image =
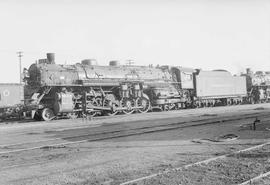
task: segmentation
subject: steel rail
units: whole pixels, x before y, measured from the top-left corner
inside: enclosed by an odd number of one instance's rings
[[[95,133],[93,134],[85,134],[65,137],[38,141],[34,142],[17,143],[8,145],[1,145],[4,149],[6,148],[23,145],[54,141],[63,140],[69,140],[78,138],[82,138],[82,140],[57,143],[53,144],[36,146],[34,147],[17,149],[6,151],[0,152],[0,155],[13,153],[26,151],[38,149],[41,149],[45,147],[53,147],[80,143],[89,142],[101,141],[110,139],[114,139],[123,137],[127,137],[136,135],[149,134],[147,133],[161,132],[175,129],[193,127],[206,125],[217,124],[226,122],[242,120],[254,118],[260,116],[269,117],[270,115],[265,113],[257,115],[249,115],[244,117],[242,116],[236,116],[232,118],[228,116],[222,118],[208,119],[210,118],[204,119],[200,119],[191,121],[175,122],[168,124],[162,124],[151,126],[147,126],[130,129],[129,128],[111,131]],[[94,137],[92,139],[86,137]]]
[[[243,152],[252,150],[257,149],[270,144],[270,141],[269,141],[262,144],[253,146],[245,149],[239,150],[235,152],[231,152],[227,154],[215,157],[214,157],[204,160],[189,164],[176,168],[171,169],[161,172],[138,178],[133,180],[127,181],[120,184],[121,185],[127,185],[137,183],[141,181],[146,180],[162,175],[172,172],[179,171],[185,169],[187,169],[191,167],[200,165],[204,164],[208,164],[209,162],[214,161],[219,159],[223,159],[233,154],[237,154]],[[266,175],[259,175],[259,176],[247,181],[240,184],[238,185],[247,185],[251,180],[253,181],[270,174],[270,172],[266,173],[264,174]]]

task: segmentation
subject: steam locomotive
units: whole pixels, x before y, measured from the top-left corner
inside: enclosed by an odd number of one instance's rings
[[[241,75],[246,77],[247,87],[247,93],[249,98],[249,102],[251,103],[255,103],[268,102],[270,99],[270,71],[260,71],[252,72],[250,68],[247,68],[246,74],[243,74]]]
[[[241,104],[247,96],[246,80],[246,76],[233,76],[228,72],[223,70],[209,71],[195,70],[190,68],[186,68],[174,66],[145,66],[119,65],[119,61],[110,61],[109,66],[103,66],[95,65],[95,61],[88,59],[73,65],[63,65],[55,64],[55,55],[49,52],[46,59],[41,59],[36,63],[31,65],[27,71],[24,79],[26,84],[25,98],[28,105],[35,105],[33,113],[35,119],[49,120],[56,116],[61,117],[65,116],[70,117],[74,117],[86,115],[114,115],[119,113],[130,114],[134,112],[144,113],[156,109],[165,111],[175,109],[221,105]]]
[[[249,70],[244,74],[240,76],[233,76],[227,71],[223,70],[205,71],[198,69],[187,68],[176,66],[146,66],[120,65],[118,61],[110,61],[108,66],[102,66],[96,65],[96,61],[92,59],[86,59],[74,65],[61,65],[55,63],[55,57],[54,53],[47,53],[47,58],[39,60],[24,71],[24,104],[21,108],[16,110],[25,114],[31,112],[32,117],[37,120],[50,120],[56,117],[66,117],[75,118],[79,116],[92,115],[90,116],[101,115],[130,114],[134,112],[143,113],[153,110],[158,110],[165,111],[177,109],[223,105],[229,105],[254,102],[267,101],[270,96],[270,78],[268,78],[268,73],[253,73]]]

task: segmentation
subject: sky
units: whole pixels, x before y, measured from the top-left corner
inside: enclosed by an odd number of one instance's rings
[[[108,65],[110,60],[119,60],[123,65],[128,60],[133,60],[136,65],[169,65],[196,68],[201,68],[205,70],[222,69],[228,70],[234,74],[238,74],[249,67],[255,70],[270,70],[270,0],[264,0],[75,0],[0,0],[0,83],[14,83],[19,82],[19,61],[16,51],[23,51],[22,66],[27,68],[38,59],[45,58],[47,52],[54,52],[57,64],[74,64],[88,58],[96,59],[99,65]]]

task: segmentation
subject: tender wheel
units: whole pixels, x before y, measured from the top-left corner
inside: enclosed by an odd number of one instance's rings
[[[44,121],[48,121],[52,120],[55,116],[53,111],[49,108],[46,108],[42,110],[41,115],[41,116]]]
[[[145,113],[149,111],[150,107],[150,103],[149,99],[148,99],[144,97],[140,97],[142,98],[138,98],[136,101],[137,106],[142,107],[137,110],[141,113]]]
[[[91,111],[87,113],[89,114],[89,115],[93,117],[97,115],[97,112],[95,111]]]
[[[134,100],[130,99],[123,99],[121,102],[121,103],[123,107],[127,107],[127,110],[124,110],[122,111],[126,114],[130,114],[134,112],[135,111],[134,108],[133,109],[135,103]]]

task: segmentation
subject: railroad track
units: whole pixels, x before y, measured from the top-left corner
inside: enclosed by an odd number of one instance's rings
[[[270,141],[263,144],[258,145],[231,153],[211,158],[176,168],[167,170],[159,173],[153,174],[143,177],[125,182],[119,185],[131,185],[170,184],[170,185],[179,184],[191,185],[196,184],[225,184],[250,185],[263,178],[270,175],[270,164],[269,160],[270,154]]]
[[[61,138],[50,139],[51,144],[47,139],[41,142],[19,143],[10,145],[1,146],[9,150],[5,151],[1,151],[0,154],[1,160],[10,160],[8,156],[10,155],[14,157],[15,153],[34,150],[65,148],[65,146],[75,144],[89,142],[100,141],[112,139],[117,138],[150,133],[159,132],[175,129],[192,127],[215,124],[224,123],[234,121],[244,120],[246,121],[250,119],[252,121],[255,117],[259,117],[259,119],[264,119],[266,122],[270,116],[270,115],[266,113],[259,113],[253,114],[254,113],[240,116],[235,116],[231,117],[227,116],[216,118],[200,118],[196,120],[190,121],[180,121],[169,123],[162,123],[158,125],[152,125],[141,127],[131,128],[125,128],[113,130],[110,131],[111,128],[108,124],[105,132],[100,132],[93,134],[76,135],[67,137]],[[0,171],[3,171],[22,167],[26,167],[45,164],[49,161],[45,158],[39,161],[35,162],[32,157],[23,163],[19,161],[17,162],[8,161],[7,165],[0,167]],[[72,139],[76,139],[76,141],[69,141],[63,142],[63,139],[67,140]],[[30,147],[28,146],[32,143],[36,143],[36,146]],[[58,143],[54,142],[58,141]]]
[[[5,123],[3,124],[14,123],[22,123],[35,122],[39,123],[42,121],[38,121],[31,119],[24,119],[12,118],[14,119],[1,120],[0,118],[0,125],[3,121]],[[120,118],[126,116],[130,116],[131,114],[116,114],[118,115],[110,116],[105,115],[99,116],[95,116],[94,119],[97,120],[101,120],[111,118]],[[181,111],[186,111],[198,109],[198,108],[188,108],[190,109],[169,110],[171,111],[154,111],[154,110],[147,112],[147,114],[156,113],[171,113]],[[241,106],[252,105],[250,104],[240,104],[242,105],[237,105],[231,106],[229,107]],[[203,108],[199,108],[200,109],[210,109],[214,107],[205,107]],[[219,108],[226,107],[228,106],[217,106],[214,108]],[[77,120],[80,119],[85,119],[83,118],[76,118]],[[60,120],[67,120],[65,119],[57,119]],[[132,114],[134,115],[139,115],[137,114]],[[263,102],[262,105],[263,107]],[[257,105],[256,103],[255,105]],[[258,105],[260,105],[259,103]],[[255,108],[256,110],[256,107]]]
[[[146,126],[131,128],[130,127],[121,129],[112,129],[111,125],[107,125],[108,128],[104,131],[100,131],[95,133],[90,133],[70,136],[66,137],[58,138],[54,138],[46,140],[34,141],[32,142],[18,143],[7,145],[0,145],[0,155],[5,155],[20,152],[40,149],[48,147],[52,147],[69,145],[87,142],[91,142],[100,141],[119,138],[152,133],[156,132],[160,132],[177,129],[191,127],[223,123],[233,121],[245,120],[250,119],[255,119],[255,117],[259,117],[261,119],[270,117],[268,113],[254,113],[252,114],[248,114],[244,116],[237,116],[233,117],[229,116],[220,118],[215,118],[199,119],[191,121],[177,121],[170,123],[157,124]]]

